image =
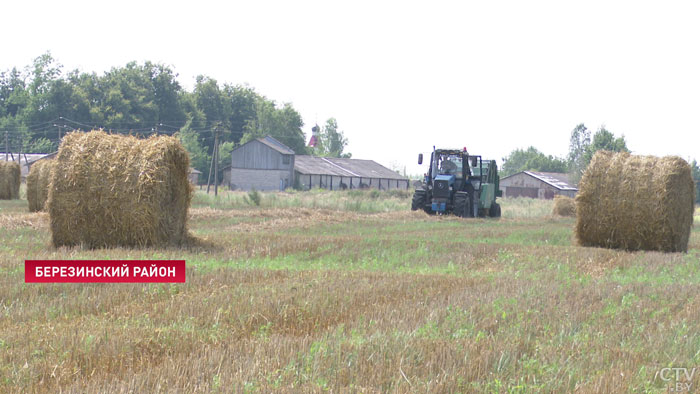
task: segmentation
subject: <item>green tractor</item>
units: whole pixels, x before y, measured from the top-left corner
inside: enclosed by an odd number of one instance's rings
[[[499,189],[499,179],[497,166],[495,160],[482,160],[481,156],[469,154],[465,147],[463,150],[443,149],[434,149],[431,158],[429,171],[425,176],[422,186],[414,191],[411,210],[421,209],[430,214],[447,214],[452,213],[461,217],[500,217],[501,213],[500,205],[496,201],[496,197],[501,197],[502,193]],[[418,164],[423,164],[423,155],[419,153]]]

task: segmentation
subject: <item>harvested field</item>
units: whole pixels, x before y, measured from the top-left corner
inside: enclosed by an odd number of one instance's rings
[[[92,249],[79,247],[52,248],[47,213],[28,213],[26,202],[0,201],[0,392],[576,392],[666,392],[672,383],[659,378],[658,371],[671,365],[695,366],[700,332],[700,231],[692,229],[687,253],[634,252],[576,246],[573,218],[552,216],[553,201],[500,200],[508,216],[497,220],[431,216],[407,210],[367,213],[351,210],[310,209],[312,196],[300,196],[300,206],[229,209],[225,192],[220,207],[215,202],[189,210],[189,229],[203,243],[191,248]],[[188,281],[183,284],[24,284],[23,261],[29,259],[186,259]],[[320,206],[324,201],[356,197],[316,193]],[[377,206],[386,207],[384,200],[396,197],[380,194]],[[687,384],[700,385],[697,373]]]

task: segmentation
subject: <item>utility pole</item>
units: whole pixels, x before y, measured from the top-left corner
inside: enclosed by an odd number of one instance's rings
[[[18,162],[20,165],[20,175],[21,173],[21,158],[23,143],[20,136],[20,146],[18,154]]]
[[[66,128],[67,130],[68,126],[66,125],[54,124],[55,128],[56,126],[58,130],[57,150],[60,145],[62,136],[62,128]]]
[[[215,142],[214,147],[212,153],[212,158],[209,171],[207,185],[207,194],[209,193],[211,181],[212,170],[214,167],[215,160],[217,155],[218,141],[218,125],[214,127],[215,137]],[[215,192],[216,194],[216,189]]]
[[[215,183],[214,188],[215,196],[218,196],[218,173],[219,151],[218,132],[218,128],[217,127],[217,132],[215,136],[215,152],[216,162],[215,160],[214,183]]]
[[[209,194],[210,187],[211,175],[213,167],[215,151],[216,150],[216,146],[214,146],[212,153],[212,158],[210,163],[210,167],[208,176],[207,185],[207,194]]]
[[[57,151],[59,146],[60,148],[61,137],[62,139],[61,132],[61,125],[57,124],[54,124],[54,126],[57,126],[58,130],[58,134],[57,149]],[[59,121],[62,121],[63,119],[63,117],[61,116],[59,116]]]

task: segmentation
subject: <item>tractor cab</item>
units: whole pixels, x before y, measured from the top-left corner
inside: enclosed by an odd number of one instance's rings
[[[495,161],[483,161],[480,155],[470,155],[465,149],[434,149],[431,155],[429,170],[425,175],[423,186],[414,193],[414,198],[412,202],[412,209],[423,209],[427,212],[440,214],[453,212],[459,216],[473,217],[482,216],[500,216],[500,207],[495,203],[498,187],[498,179]],[[423,155],[419,154],[418,164],[422,164]]]

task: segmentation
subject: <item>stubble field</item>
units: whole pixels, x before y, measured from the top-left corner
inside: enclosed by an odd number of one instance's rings
[[[245,194],[224,192],[218,199],[198,191],[190,215],[190,231],[202,242],[186,249],[120,249],[88,250],[51,247],[46,213],[28,214],[26,200],[0,201],[0,392],[406,392],[662,392],[678,382],[658,372],[665,368],[700,367],[700,232],[694,227],[687,254],[618,251],[574,246],[572,218],[551,217],[551,201],[502,199],[503,216],[500,220],[439,217],[409,211],[410,195],[401,193],[348,191],[264,195],[258,207]],[[24,259],[186,259],[187,284],[24,284]],[[695,390],[700,384],[700,369],[689,382]]]

